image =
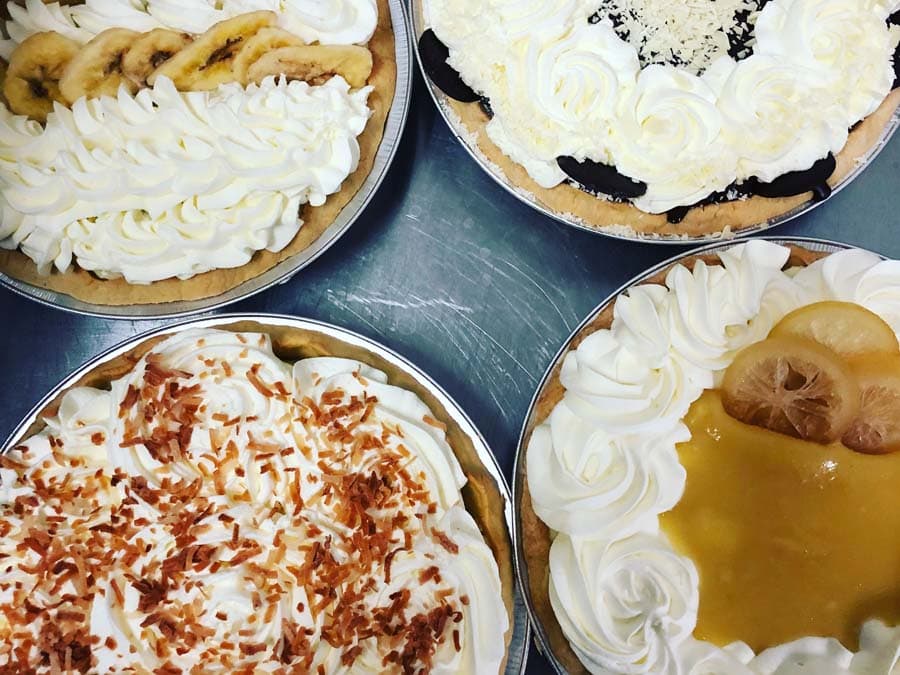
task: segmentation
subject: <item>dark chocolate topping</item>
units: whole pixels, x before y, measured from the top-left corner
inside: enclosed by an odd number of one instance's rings
[[[666,214],[668,223],[673,224],[678,224],[682,222],[690,210],[697,205],[691,205],[689,206],[680,206],[669,210]]]
[[[635,11],[627,6],[623,8],[614,0],[599,0],[600,8],[588,17],[589,24],[597,24],[604,20],[610,20],[616,33],[622,40],[631,44],[637,49],[642,68],[654,63],[660,63],[677,67],[682,67],[686,65],[678,56],[672,55],[664,56],[656,52],[646,53],[642,48],[642,44],[638,39],[634,39],[626,25],[625,18],[637,19]],[[727,53],[736,60],[745,59],[752,54],[755,41],[755,18],[770,0],[754,0],[755,8],[737,11],[734,15],[733,25],[724,31],[729,45]]]
[[[432,30],[428,29],[422,35],[418,44],[419,53],[425,72],[435,85],[448,96],[459,101],[467,103],[479,101],[481,97],[463,81],[459,73],[446,62],[449,55],[448,47],[441,42]]]
[[[494,118],[494,112],[489,99],[486,97],[480,97],[479,104],[482,110],[488,118]]]
[[[894,54],[893,60],[895,76],[895,79],[891,88],[895,89],[900,86],[900,44]]]
[[[723,190],[715,192],[703,199],[691,205],[676,207],[670,210],[666,213],[668,222],[672,224],[677,224],[683,221],[687,214],[692,209],[708,205],[727,202],[749,197],[751,193],[744,184],[733,183]]]
[[[892,90],[900,87],[900,45],[898,45],[893,58],[893,62],[895,75],[895,79],[892,86]],[[900,9],[888,17],[887,22],[890,25],[895,25],[900,26]]]
[[[647,183],[633,180],[621,174],[612,166],[598,163],[587,159],[580,162],[572,157],[565,156],[557,158],[558,166],[578,184],[588,191],[608,195],[619,198],[638,198],[647,192]]]
[[[727,32],[729,45],[728,54],[736,60],[741,60],[749,57],[753,52],[753,45],[755,41],[755,18],[751,19],[754,14],[758,14],[770,0],[756,0],[756,10],[742,10],[735,13],[733,29]]]
[[[831,194],[831,189],[827,181],[836,168],[836,161],[834,155],[829,153],[826,157],[815,162],[809,169],[787,173],[768,183],[764,183],[754,178],[747,182],[748,186],[754,194],[770,198],[785,197],[798,195],[812,190],[814,201],[821,201],[828,198]]]

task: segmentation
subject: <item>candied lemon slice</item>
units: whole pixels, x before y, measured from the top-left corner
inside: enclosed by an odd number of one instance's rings
[[[733,417],[743,422],[802,439],[822,443],[829,443],[841,438],[855,418],[859,409],[859,390],[851,369],[835,352],[811,340],[789,336],[769,338],[740,351],[724,375],[722,396],[724,408]]]
[[[871,454],[884,454],[900,451],[900,357],[887,357],[879,355],[853,361],[852,366],[860,391],[860,410],[855,420],[842,437],[843,443],[848,447],[859,452]]]
[[[831,349],[842,357],[853,358],[874,353],[899,354],[900,350],[896,336],[892,328],[876,314],[861,306],[853,303],[834,301],[824,301],[800,308],[788,314],[772,329],[770,336],[795,336],[811,339]]]

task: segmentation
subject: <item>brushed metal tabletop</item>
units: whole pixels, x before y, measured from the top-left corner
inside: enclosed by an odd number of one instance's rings
[[[229,307],[226,311],[286,313],[335,323],[374,339],[401,353],[431,375],[460,403],[484,435],[509,479],[520,425],[539,378],[570,331],[602,298],[642,270],[681,251],[680,247],[658,246],[614,240],[569,228],[533,211],[494,184],[451,136],[416,72],[409,122],[394,165],[368,209],[336,246],[286,284]],[[5,437],[38,400],[59,380],[96,353],[127,338],[167,322],[109,320],[78,316],[45,307],[0,289],[0,316],[4,324],[0,337],[0,437]],[[819,208],[767,234],[823,237],[858,245],[900,259],[900,141],[896,137],[861,176]],[[548,673],[545,660],[532,654],[527,673]]]

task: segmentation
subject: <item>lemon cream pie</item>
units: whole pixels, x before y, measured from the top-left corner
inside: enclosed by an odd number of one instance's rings
[[[534,0],[478,2],[471,0],[422,0],[426,29],[418,45],[427,74],[449,96],[452,111],[473,135],[482,154],[514,184],[554,212],[592,226],[633,233],[701,235],[760,224],[809,200],[827,198],[832,185],[848,174],[876,142],[899,102],[895,55],[899,37],[896,0],[722,0],[696,3],[600,0]]]
[[[146,346],[90,380],[103,388],[82,385],[68,390],[42,422],[45,426],[0,458],[0,668],[3,672],[268,673],[498,673],[505,658],[509,613],[495,555],[460,496],[467,479],[435,411],[412,391],[389,383],[386,374],[357,360],[327,356],[300,359],[291,365],[275,355],[269,334],[194,328]]]
[[[895,485],[900,476],[900,352],[900,267],[869,253],[851,249],[823,257],[808,250],[755,241],[706,256],[695,256],[617,297],[577,337],[538,400],[525,455],[527,487],[521,508],[529,586],[534,604],[556,657],[570,672],[688,675],[896,674],[900,668],[900,514]]]
[[[307,247],[334,219],[368,175],[381,137],[395,82],[393,37],[387,0],[331,0],[324,2],[249,0],[245,2],[93,0],[66,5],[31,0],[8,4],[7,40],[0,42],[0,52],[8,62],[0,111],[1,247],[0,269],[15,277],[104,305],[200,298],[224,292]]]

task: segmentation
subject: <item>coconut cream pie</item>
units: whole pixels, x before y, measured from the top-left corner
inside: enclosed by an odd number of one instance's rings
[[[863,251],[850,250],[825,256],[756,240],[711,256],[695,257],[622,294],[578,335],[536,406],[526,450],[526,487],[521,510],[530,591],[555,655],[570,672],[688,675],[894,674],[900,672],[900,514],[895,493],[900,474],[900,265]]]
[[[900,32],[896,0],[723,0],[688,3],[653,0],[523,0],[519,1],[421,0],[427,28],[418,45],[427,74],[452,99],[448,105],[474,137],[482,154],[514,184],[554,212],[588,225],[630,235],[703,235],[760,224],[812,199],[824,199],[875,145],[899,103],[896,53]]]
[[[325,230],[362,184],[373,164],[393,95],[396,71],[388,0],[248,0],[243,2],[95,0],[63,5],[29,0],[8,5],[7,40],[0,42],[0,53],[8,61],[0,110],[0,187],[2,210],[0,270],[25,281],[101,304],[126,304],[200,298],[225,292],[307,247]]]
[[[291,365],[275,355],[268,334],[194,329],[153,344],[126,362],[125,373],[111,381],[101,372],[90,386],[71,388],[42,422],[45,426],[0,459],[0,668],[3,672],[260,673],[498,673],[505,658],[509,613],[495,555],[460,496],[466,478],[437,414],[412,391],[390,384],[385,373],[352,358],[304,357]]]

